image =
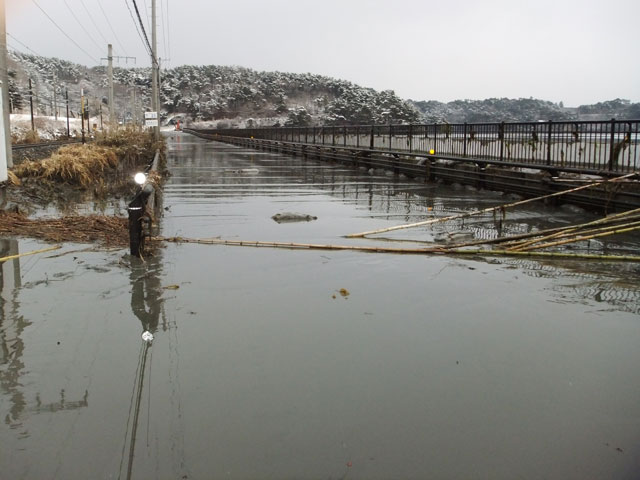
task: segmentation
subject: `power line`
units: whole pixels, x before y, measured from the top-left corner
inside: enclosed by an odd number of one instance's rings
[[[128,56],[128,54],[120,41],[111,24],[106,13],[103,8],[100,2],[100,0],[98,0],[98,5],[103,14],[103,15],[117,42],[120,46],[125,56]]]
[[[96,29],[96,30],[102,38],[107,45],[109,42],[104,35],[103,35],[95,21],[84,3],[84,0],[80,0],[80,2],[87,14],[90,20]]]
[[[169,2],[170,1],[166,0],[166,7],[167,27],[167,34],[168,52],[168,56],[170,60],[171,58],[171,28],[169,20],[170,19],[169,12]]]
[[[136,0],[132,0],[140,25],[148,50],[152,58],[152,62],[157,66],[159,66],[157,60],[155,56],[144,27],[143,21],[142,21],[138,7],[136,3]]]
[[[37,56],[42,56],[33,50],[25,44],[15,37],[8,32],[6,34],[25,48]],[[18,49],[14,49],[14,50],[19,51]]]
[[[134,17],[128,2],[128,0],[124,0],[129,12],[137,32],[144,46],[147,51],[147,53],[151,55],[152,51],[149,47],[147,47],[148,43],[148,39],[145,45],[145,40],[142,36],[139,26]]]
[[[90,58],[97,64],[100,62],[97,60],[90,54],[85,50],[72,38],[57,24],[35,0],[31,0],[53,24],[59,29],[62,34],[70,40],[73,44]]]
[[[170,58],[167,45],[167,37],[165,33],[166,28],[165,23],[165,9],[163,8],[163,4],[162,0],[160,0],[161,19],[162,29],[163,43],[163,47],[165,58],[166,59],[170,59]],[[167,19],[167,24],[168,22],[168,17]]]
[[[98,44],[95,40],[87,30],[84,26],[82,22],[78,19],[74,12],[69,5],[68,6],[67,0],[63,0],[64,3],[67,8],[73,17],[80,26],[87,36],[96,46],[100,51],[102,48],[99,43]]]

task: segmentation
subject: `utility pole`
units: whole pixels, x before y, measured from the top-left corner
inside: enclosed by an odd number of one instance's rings
[[[70,138],[70,129],[69,110],[69,102],[68,91],[69,90],[65,89],[66,108],[67,126],[67,138]]]
[[[115,118],[114,94],[113,75],[113,55],[112,44],[108,44],[108,72],[109,92],[108,96],[109,108],[109,123],[112,128],[117,128],[117,122]]]
[[[12,157],[9,106],[10,108],[9,93],[9,86],[7,66],[6,22],[5,7],[5,0],[0,0],[0,79],[2,91],[2,114],[4,119],[3,124],[5,148],[6,164],[9,168],[13,166]],[[4,159],[0,159],[0,164],[4,163]]]
[[[156,140],[160,138],[160,129],[159,124],[160,120],[159,109],[158,85],[159,71],[158,73],[159,66],[157,54],[157,49],[156,4],[156,0],[152,0],[152,88],[152,93],[153,97],[152,102],[152,110],[156,112],[157,116],[157,125],[155,129]]]
[[[57,79],[57,75],[54,74],[54,89],[53,93],[54,105],[54,110],[55,120],[57,123],[58,117],[58,107],[57,94],[58,88]]]
[[[32,131],[35,131],[34,115],[33,100],[33,96],[32,81],[30,77],[29,80],[29,95],[30,103],[31,123]]]
[[[82,88],[81,90],[81,127],[82,143],[85,144],[85,139],[84,120],[85,115],[84,100],[84,93]]]

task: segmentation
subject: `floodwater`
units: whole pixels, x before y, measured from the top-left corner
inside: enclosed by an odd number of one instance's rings
[[[160,478],[171,479],[636,479],[640,470],[640,265],[600,262],[375,254],[350,251],[286,250],[183,243],[167,245],[142,263],[121,251],[98,251],[78,245],[2,263],[0,338],[0,479]],[[415,241],[453,238],[461,229],[477,238],[590,220],[593,215],[568,208],[531,206],[509,213],[504,221],[492,217],[387,234],[411,242],[342,238],[348,234],[506,202],[499,193],[453,188],[265,152],[254,152],[174,133],[170,138],[170,178],[164,192],[160,234],[167,236],[333,244],[415,246]],[[629,236],[580,246],[583,251],[637,253],[640,237]],[[35,240],[0,239],[0,256],[46,247]],[[315,221],[277,224],[269,217],[286,211],[318,216]],[[155,335],[151,345],[140,339],[146,329]]]

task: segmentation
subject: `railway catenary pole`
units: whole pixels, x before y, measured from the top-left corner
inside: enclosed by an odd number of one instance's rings
[[[30,105],[31,123],[32,131],[35,131],[34,113],[33,102],[33,96],[32,81],[30,77],[29,80],[29,95]]]
[[[3,125],[5,141],[6,161],[8,168],[13,166],[11,147],[10,116],[9,111],[10,104],[9,99],[9,87],[7,65],[6,21],[5,10],[5,1],[3,0],[0,3],[0,80],[2,88],[2,113],[4,120]]]
[[[152,75],[152,110],[156,112],[157,116],[157,126],[155,127],[155,133],[156,139],[159,139],[160,134],[160,130],[159,123],[160,125],[159,104],[158,92],[159,90],[158,85],[159,71],[158,73],[159,66],[157,54],[157,42],[156,7],[156,0],[152,0]]]
[[[108,78],[109,90],[108,94],[109,112],[109,123],[113,129],[117,127],[117,122],[115,118],[114,93],[113,74],[113,53],[112,44],[108,44]]]
[[[69,90],[65,89],[66,110],[66,114],[67,132],[67,138],[70,138],[70,129],[69,110],[69,102],[68,91]]]

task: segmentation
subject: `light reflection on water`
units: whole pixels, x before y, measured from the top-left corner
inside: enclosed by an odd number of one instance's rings
[[[27,257],[2,264],[2,289],[0,413],[6,428],[0,429],[3,475],[13,478],[631,478],[640,468],[640,414],[638,265],[631,264],[373,255],[351,252],[269,250],[171,243],[143,263],[130,260],[123,252],[81,252],[60,256]],[[502,202],[500,193],[469,194],[466,190],[433,185],[262,152],[251,152],[182,135],[171,140],[169,166],[173,174],[164,192],[162,235],[319,243],[363,243],[343,238],[344,234]],[[468,227],[488,239],[500,227],[514,232],[593,218],[589,215],[536,206],[514,212],[500,226],[491,216],[439,228],[403,232],[400,238],[416,241]],[[286,210],[318,216],[317,221],[279,225],[269,217]],[[39,249],[38,241],[12,240],[1,243],[4,253]],[[606,243],[608,249],[637,247],[637,236]],[[149,348],[139,337],[145,329],[156,337]],[[239,173],[244,168],[258,168],[258,174]],[[64,252],[83,246],[65,246]]]

